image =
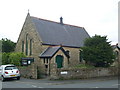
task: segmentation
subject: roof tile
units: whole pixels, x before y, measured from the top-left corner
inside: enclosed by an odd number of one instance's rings
[[[31,18],[33,22],[34,23],[38,33],[39,33],[40,37],[41,37],[42,41],[44,44],[55,45],[69,46],[70,48],[70,46],[73,47],[82,47],[84,45],[84,41],[85,39],[90,37],[89,35],[83,27],[81,27],[65,24],[59,24],[61,23],[46,20],[34,17],[31,16]]]

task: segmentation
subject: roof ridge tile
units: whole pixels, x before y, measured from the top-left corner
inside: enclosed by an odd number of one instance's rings
[[[36,17],[32,16],[30,16],[37,19],[46,21],[55,23],[60,24],[60,22],[58,22],[46,19]],[[65,24],[65,23],[62,25],[66,25],[74,27],[83,28],[84,30],[84,27],[76,26],[77,25]]]

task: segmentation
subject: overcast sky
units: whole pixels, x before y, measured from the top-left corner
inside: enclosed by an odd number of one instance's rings
[[[84,27],[89,34],[90,36],[94,36],[95,34],[103,36],[107,36],[108,40],[108,41],[112,41],[112,44],[116,44],[118,41],[118,1],[120,0],[1,0],[0,3],[0,39],[3,38],[7,38],[15,42],[17,42],[18,38],[24,22],[29,8],[30,15],[33,16],[41,18],[59,22],[59,18],[62,16],[63,17],[63,21],[64,23],[78,26]]]

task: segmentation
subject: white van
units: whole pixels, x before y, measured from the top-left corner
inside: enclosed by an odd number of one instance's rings
[[[0,68],[0,76],[2,81],[5,81],[6,78],[17,78],[17,80],[20,80],[20,72],[16,66],[14,65],[8,64],[10,65],[1,65]]]

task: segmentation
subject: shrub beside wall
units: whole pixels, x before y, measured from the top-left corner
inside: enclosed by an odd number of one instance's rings
[[[2,53],[2,65],[9,64],[13,64],[17,66],[18,66],[22,65],[20,63],[22,57],[27,57],[22,53],[17,52],[19,53],[17,53],[13,52],[11,53]]]

